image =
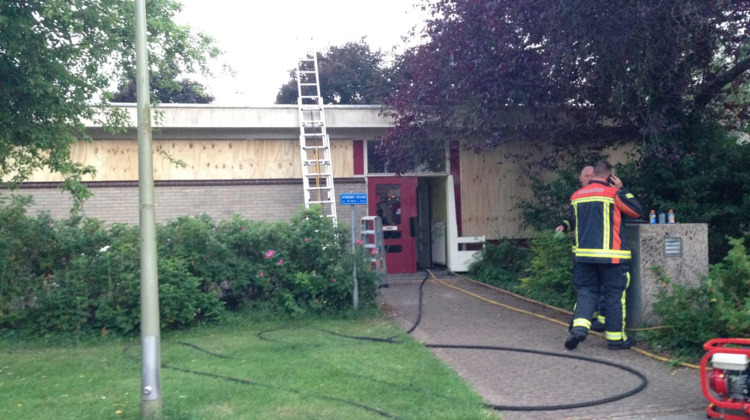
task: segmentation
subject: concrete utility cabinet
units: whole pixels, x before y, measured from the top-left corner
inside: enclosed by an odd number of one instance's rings
[[[673,283],[696,288],[708,273],[708,235],[707,224],[676,224],[626,224],[625,229],[632,251],[631,274],[631,283],[626,296],[626,322],[629,327],[637,327],[657,325],[660,321],[653,313],[652,305],[656,300],[656,295],[664,286],[652,268],[658,265]]]

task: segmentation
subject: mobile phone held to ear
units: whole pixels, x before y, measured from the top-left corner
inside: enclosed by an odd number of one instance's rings
[[[610,185],[614,185],[615,184],[614,179],[612,175],[608,176],[607,180]]]

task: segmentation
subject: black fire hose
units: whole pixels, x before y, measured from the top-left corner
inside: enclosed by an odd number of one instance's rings
[[[646,377],[637,370],[617,363],[585,356],[512,347],[472,345],[439,344],[423,343],[425,347],[432,348],[482,350],[516,352],[534,354],[553,357],[567,358],[602,364],[626,371],[641,379],[641,383],[636,387],[628,391],[605,398],[584,402],[565,404],[534,406],[521,406],[490,404],[486,402],[485,407],[498,411],[547,411],[580,408],[604,404],[626,398],[635,394],[646,388],[648,382]],[[254,385],[297,394],[304,394],[299,390],[258,383],[250,380],[181,368],[163,363],[162,367],[167,369],[230,381],[246,385]],[[311,395],[321,399],[353,406],[390,419],[398,419],[398,417],[384,411],[351,400],[321,395]],[[389,343],[399,343],[395,336],[385,338],[347,335],[327,330],[320,330],[333,335],[350,339]],[[405,333],[410,334],[415,330],[421,321],[423,310],[423,288],[428,278],[427,272],[419,287],[418,312],[416,322]],[[216,357],[226,358],[226,356],[211,352],[189,343],[180,342],[180,344]],[[256,334],[260,339],[273,341],[264,335],[267,331],[261,331]]]
[[[632,374],[641,380],[640,384],[634,388],[625,392],[604,398],[583,402],[564,404],[533,406],[521,406],[492,404],[486,403],[485,407],[498,411],[548,411],[581,408],[605,404],[629,397],[645,389],[648,383],[647,378],[640,372],[628,366],[605,360],[591,357],[572,354],[552,352],[530,349],[510,347],[475,345],[436,344],[423,343],[424,347],[431,348],[485,350],[536,354],[545,356],[575,359],[610,366]],[[411,334],[417,327],[421,321],[423,310],[423,288],[429,276],[425,271],[425,276],[419,287],[418,311],[416,320],[412,327],[407,330],[406,334]],[[394,343],[398,343],[395,336],[384,338],[352,336],[326,330],[320,330],[330,334],[346,338],[358,340],[365,340]],[[264,340],[263,332],[259,332],[258,337]]]
[[[433,348],[458,349],[487,350],[536,354],[553,357],[568,358],[606,365],[623,370],[634,375],[640,379],[641,383],[631,390],[605,398],[584,402],[565,404],[534,406],[522,406],[487,404],[485,406],[494,410],[501,411],[547,411],[580,408],[604,404],[623,399],[633,395],[645,389],[648,383],[647,378],[640,372],[630,367],[610,361],[585,356],[570,354],[512,347],[507,347],[475,345],[432,344],[428,343],[424,343],[424,347]],[[416,322],[407,332],[409,334],[413,332],[421,321],[422,314],[423,288],[429,276],[425,272],[425,276],[420,284],[419,289],[418,314]]]

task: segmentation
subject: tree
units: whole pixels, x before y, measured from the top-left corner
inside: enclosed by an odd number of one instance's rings
[[[385,63],[385,56],[380,50],[372,51],[364,38],[356,42],[349,42],[341,46],[331,46],[325,53],[318,53],[318,70],[321,93],[324,103],[337,104],[381,104],[392,88],[389,68]],[[280,88],[276,101],[277,104],[297,104],[298,92],[295,69],[289,71],[290,80]]]
[[[35,0],[6,0],[0,3],[0,176],[7,185],[15,186],[36,169],[45,168],[62,174],[67,181],[63,185],[81,199],[87,194],[80,186],[81,176],[94,170],[70,161],[70,146],[81,139],[87,139],[82,121],[86,119],[103,119],[113,124],[120,123],[118,109],[107,106],[107,89],[114,83],[133,73],[135,64],[134,2],[118,0],[70,0],[62,2]],[[172,18],[180,9],[180,4],[172,0],[152,0],[147,2],[149,59],[152,69],[164,68],[165,63],[173,63],[180,71],[208,73],[207,60],[219,55],[212,39],[202,34],[194,34],[188,27],[175,24]]]
[[[499,145],[515,138],[552,144],[602,146],[623,139],[643,138],[646,142],[679,129],[688,119],[722,118],[723,103],[747,81],[750,62],[747,39],[750,28],[750,2],[745,0],[617,0],[610,1],[558,0],[518,1],[514,0],[425,0],[425,5],[432,13],[422,34],[424,42],[403,54],[406,78],[386,104],[392,107],[397,121],[383,141],[394,166],[403,171],[442,151],[446,141],[460,137],[466,147],[480,149]],[[748,104],[732,103],[732,116],[745,115]]]
[[[179,75],[176,66],[167,64],[167,68],[150,75],[150,86],[152,101],[156,101],[162,103],[196,103],[205,104],[213,102],[215,98],[207,92],[205,88],[201,83],[184,78],[177,80]],[[127,80],[121,82],[118,86],[118,91],[113,94],[111,102],[126,102],[135,103],[137,100],[137,87],[134,74],[129,76]]]

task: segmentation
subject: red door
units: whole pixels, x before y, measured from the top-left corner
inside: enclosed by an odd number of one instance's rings
[[[388,273],[415,273],[417,267],[415,229],[416,229],[417,205],[416,193],[417,177],[369,177],[368,182],[368,209],[370,215],[376,215],[382,218],[383,226],[384,242],[386,250],[386,264]]]

